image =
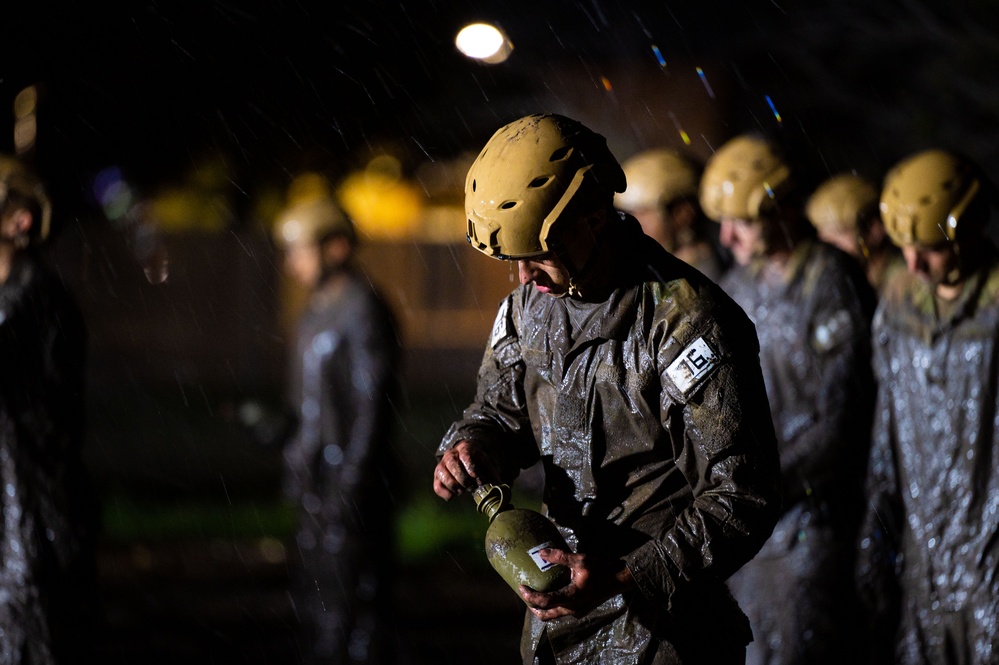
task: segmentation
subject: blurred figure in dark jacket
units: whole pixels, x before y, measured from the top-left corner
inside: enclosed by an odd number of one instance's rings
[[[978,166],[962,155],[934,148],[904,158],[887,173],[881,195],[881,213],[892,241],[901,248],[907,267],[886,284],[874,321],[874,365],[878,388],[872,453],[867,481],[868,511],[860,536],[860,593],[882,634],[892,639],[882,661],[909,665],[985,665],[999,662],[999,450],[996,433],[999,405],[999,254],[985,235],[995,191]]]
[[[627,178],[627,186],[624,192],[616,194],[614,200],[615,207],[632,215],[639,221],[644,232],[675,256],[696,268],[716,282],[730,265],[730,258],[719,242],[717,227],[702,212],[698,198],[698,192],[701,169],[692,159],[678,152],[664,148],[655,148],[638,153],[621,164]]]
[[[91,662],[99,605],[94,554],[98,523],[97,503],[80,453],[86,424],[84,403],[86,331],[79,309],[59,279],[43,265],[38,248],[49,236],[50,206],[41,182],[24,164],[10,157],[0,157],[0,472],[2,479],[3,540],[0,544],[0,662],[4,665],[42,665]]]
[[[821,183],[808,199],[805,210],[809,221],[815,228],[820,239],[839,248],[852,256],[863,266],[869,282],[878,294],[893,271],[904,270],[905,264],[898,249],[890,240],[880,217],[879,206],[879,191],[871,182],[853,173],[840,173]]]
[[[395,632],[386,633],[392,564],[393,466],[389,442],[400,345],[390,311],[365,277],[356,271],[352,262],[357,239],[353,224],[327,194],[291,202],[279,217],[276,229],[278,244],[283,248],[286,273],[310,292],[299,324],[290,364],[289,402],[296,411],[297,426],[284,451],[286,497],[295,504],[301,517],[295,543],[301,559],[296,586],[297,611],[306,623],[309,643],[302,646],[308,663],[393,662],[390,647]]]
[[[749,647],[747,662],[753,665],[843,663],[856,661],[860,623],[852,585],[856,534],[863,506],[863,481],[868,451],[874,389],[871,372],[869,327],[875,296],[858,263],[836,248],[815,239],[801,209],[800,189],[790,161],[770,142],[753,135],[741,135],[725,143],[707,163],[701,185],[701,200],[706,213],[721,224],[721,240],[732,252],[737,264],[719,283],[755,322],[760,341],[761,361],[779,446],[783,492],[783,513],[772,536],[756,557],[733,576],[729,584],[753,623],[754,641]]]

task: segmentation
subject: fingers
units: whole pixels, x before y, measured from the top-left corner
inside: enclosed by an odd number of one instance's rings
[[[466,489],[471,490],[480,485],[479,468],[489,468],[492,464],[490,460],[469,443],[462,441],[443,455],[435,470],[434,479],[434,490],[437,495],[446,500],[463,493]]]
[[[571,554],[564,550],[553,548],[540,549],[538,552],[542,559],[550,563],[568,566],[572,565],[570,558]]]
[[[544,610],[537,608],[529,608],[532,613],[542,621],[549,621],[561,617],[574,615],[574,613],[566,608],[562,607],[559,607],[548,610]]]

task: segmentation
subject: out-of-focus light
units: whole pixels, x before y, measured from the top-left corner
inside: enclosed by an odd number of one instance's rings
[[[611,83],[609,79],[605,77],[601,77],[601,81],[602,85],[607,92],[611,92],[613,88]]]
[[[503,32],[496,26],[484,23],[473,23],[462,28],[456,36],[455,43],[458,49],[466,56],[489,64],[497,64],[507,60],[513,49],[512,44]]]
[[[17,119],[14,128],[14,137],[15,149],[18,154],[23,154],[34,147],[37,135],[37,123],[35,115],[29,115],[26,117]]]
[[[34,114],[37,106],[37,89],[33,86],[29,86],[19,92],[15,98],[13,106],[16,118],[22,118]]]
[[[402,166],[398,159],[390,155],[381,155],[371,160],[364,170],[349,174],[337,187],[336,194],[341,205],[351,219],[362,236],[378,240],[395,240],[411,238],[417,227],[424,204],[422,190],[402,177]]]
[[[122,218],[129,210],[133,202],[133,194],[130,187],[123,177],[120,169],[116,167],[109,167],[98,173],[94,179],[93,190],[95,198],[100,204],[106,215],[111,221],[116,221]]]
[[[774,116],[778,123],[782,123],[782,118],[769,95],[765,96],[766,101],[770,108]]]
[[[660,67],[666,67],[667,63],[658,46],[652,44],[652,50]]]
[[[13,103],[13,109],[15,118],[14,131],[14,139],[15,149],[18,154],[25,154],[34,148],[37,135],[37,127],[36,114],[38,95],[36,86],[30,86],[21,90],[16,96]]]
[[[696,71],[704,86],[710,98],[714,99],[715,95],[713,90],[702,68],[700,67],[695,67]]]

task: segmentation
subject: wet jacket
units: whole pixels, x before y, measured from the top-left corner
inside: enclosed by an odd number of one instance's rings
[[[445,435],[439,455],[463,439],[486,444],[509,476],[541,459],[545,470],[544,508],[574,551],[624,559],[639,589],[610,599],[585,616],[560,618],[544,624],[528,613],[521,647],[524,663],[531,663],[545,631],[559,663],[719,663],[719,654],[741,649],[751,639],[746,620],[724,586],[724,579],[752,556],[771,532],[779,501],[774,436],[759,368],[756,334],[745,314],[710,281],[645,237],[634,218],[623,217],[606,239],[618,270],[596,301],[552,297],[520,285],[501,304],[479,372],[476,399]]]
[[[84,382],[85,327],[79,311],[63,285],[30,254],[21,254],[15,260],[9,277],[0,287],[0,473],[2,480],[3,537],[0,546],[0,665],[90,662],[82,642],[96,606],[96,579],[93,560],[98,511],[81,456],[85,423]]]
[[[396,390],[400,347],[390,310],[362,275],[349,273],[340,281],[314,292],[299,323],[290,369],[290,402],[298,409],[297,428],[284,449],[286,494],[300,511],[295,550],[302,559],[293,576],[297,607],[305,623],[307,644],[302,645],[305,662],[346,662],[348,647],[354,662],[393,662],[388,655],[377,652],[393,642],[383,615],[387,607],[391,567],[392,491],[396,471],[390,438],[396,418],[391,406]]]
[[[892,593],[901,590],[901,615],[896,650],[898,663],[999,663],[999,448],[996,435],[999,417],[999,259],[991,248],[984,266],[965,282],[958,300],[938,319],[930,287],[906,273],[896,273],[884,290],[874,322],[874,364],[879,385],[868,486],[870,511],[861,534],[860,580],[870,607],[890,610]]]
[[[391,314],[385,304],[372,289],[368,281],[359,275],[349,274],[336,290],[321,290],[313,295],[298,325],[296,345],[290,365],[289,402],[297,408],[297,430],[286,446],[284,455],[287,466],[286,489],[289,496],[299,502],[311,495],[322,502],[331,504],[326,511],[329,518],[340,518],[341,508],[373,481],[379,461],[375,456],[386,443],[390,423],[389,404],[397,379],[399,344]]]
[[[773,270],[770,260],[762,259],[730,271],[720,282],[756,324],[761,346],[761,361],[779,444],[784,503],[782,515],[773,535],[756,558],[734,577],[730,586],[751,617],[755,638],[747,663],[848,663],[853,655],[839,651],[855,641],[842,640],[843,633],[860,628],[849,623],[858,615],[851,592],[855,537],[862,512],[864,474],[869,446],[874,387],[870,365],[870,324],[875,297],[861,269],[851,257],[827,244],[809,238],[796,246],[783,270]]]

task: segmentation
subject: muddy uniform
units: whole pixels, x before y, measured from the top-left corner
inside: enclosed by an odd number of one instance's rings
[[[391,505],[386,487],[391,485],[394,466],[388,448],[391,422],[390,401],[395,386],[399,345],[389,312],[364,279],[352,274],[340,288],[316,291],[299,324],[297,344],[291,366],[291,403],[299,406],[299,428],[285,449],[287,494],[300,510],[300,526],[295,540],[302,558],[298,595],[308,621],[315,623],[315,655],[336,662],[359,661],[380,662],[379,647],[392,642],[380,636],[390,563]]]
[[[84,371],[86,334],[81,314],[63,286],[27,252],[14,259],[8,279],[0,285],[0,471],[4,490],[2,494],[3,534],[0,556],[0,663],[7,665],[91,662],[98,603],[95,552],[98,521],[97,498],[90,486],[81,454],[85,424]]]
[[[861,534],[860,574],[870,604],[888,606],[894,581],[901,592],[901,610],[895,662],[906,664],[985,664],[999,662],[999,468],[995,434],[999,423],[999,260],[990,249],[984,267],[967,279],[957,300],[939,311],[926,284],[900,271],[884,289],[874,325],[874,365],[879,387],[868,488],[870,511]],[[879,577],[885,563],[892,567],[889,581]]]
[[[583,617],[562,617],[544,624],[528,611],[521,649],[524,663],[533,663],[540,643],[550,644],[557,663],[740,663],[750,635],[748,623],[724,585],[724,579],[751,557],[771,532],[779,501],[774,436],[759,367],[756,335],[748,318],[715,285],[642,234],[635,219],[625,216],[610,241],[618,253],[617,272],[597,302],[552,297],[522,285],[502,302],[479,373],[476,399],[442,441],[439,456],[462,439],[486,445],[509,477],[541,458],[545,471],[544,505],[573,551],[624,559],[639,590],[613,597]]]
[[[734,576],[729,586],[751,619],[755,640],[749,650],[749,663],[850,663],[846,650],[858,641],[844,639],[857,616],[851,597],[854,541],[861,514],[864,470],[867,458],[873,387],[870,368],[869,325],[874,300],[863,274],[847,255],[819,241],[806,240],[794,249],[786,273],[769,272],[766,260],[733,269],[720,283],[755,322],[760,340],[762,365],[779,444],[783,487],[783,513],[773,535],[756,558]]]

